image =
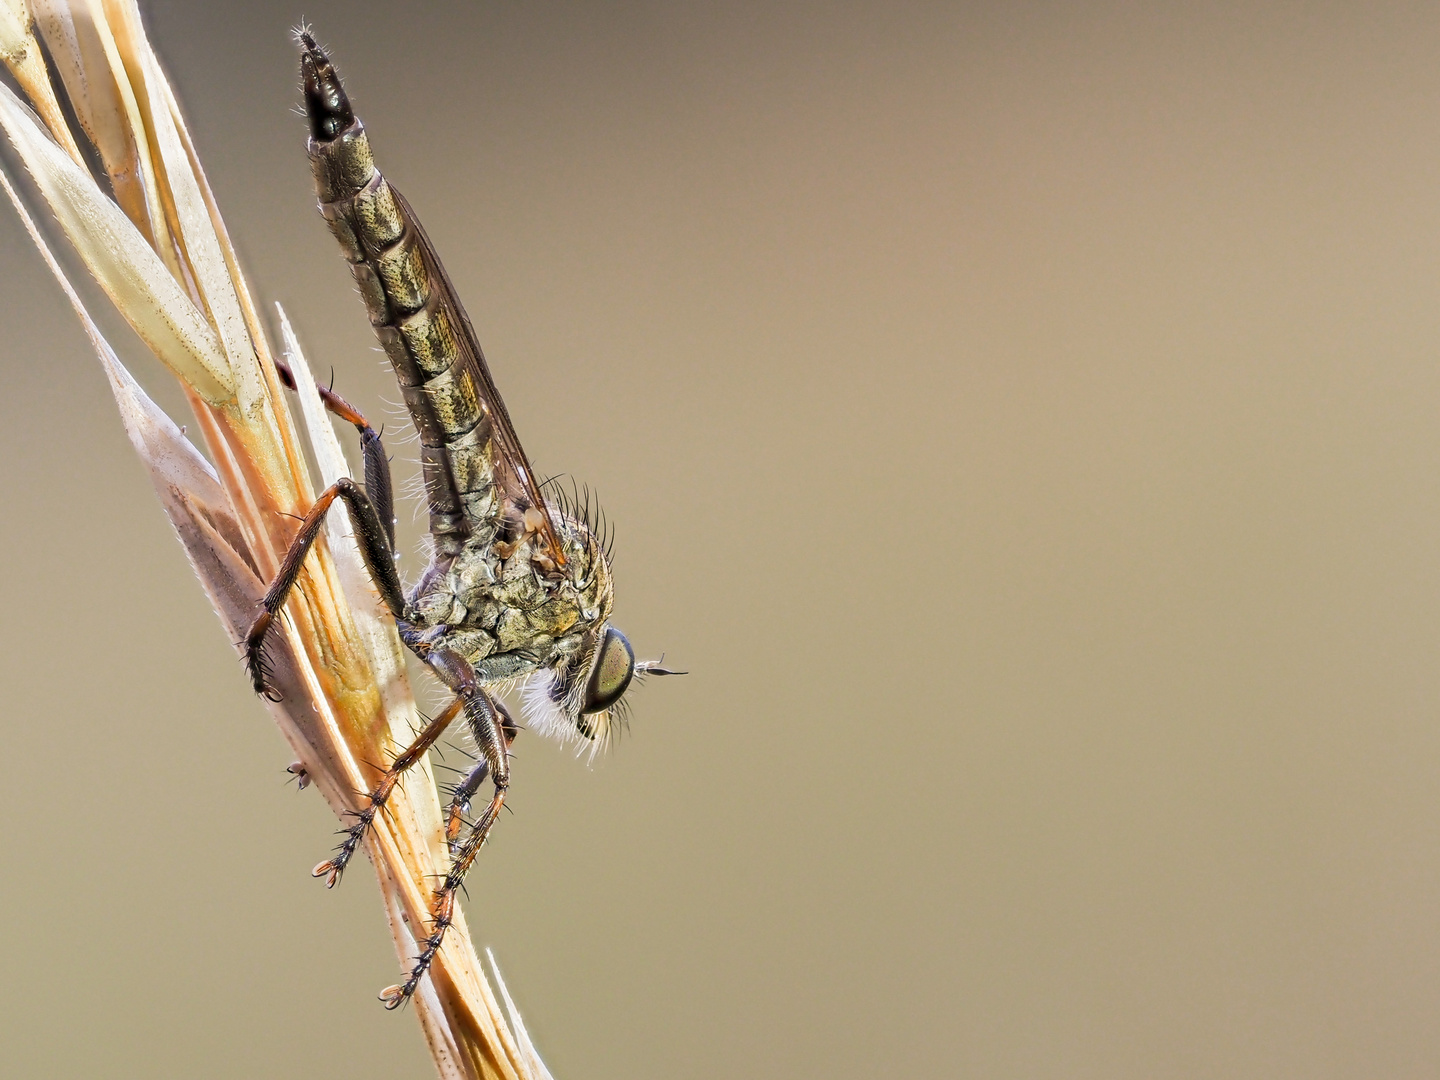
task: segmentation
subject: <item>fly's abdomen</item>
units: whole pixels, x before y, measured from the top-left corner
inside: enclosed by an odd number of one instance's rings
[[[394,192],[374,165],[367,136],[352,112],[328,60],[317,50],[306,50],[304,69],[307,109],[311,122],[310,157],[322,213],[350,265],[376,333],[393,366],[420,441],[431,528],[440,554],[454,554],[480,531],[494,531],[498,515],[491,427],[470,366],[463,361],[456,328],[438,283],[433,283],[413,224],[408,221]]]

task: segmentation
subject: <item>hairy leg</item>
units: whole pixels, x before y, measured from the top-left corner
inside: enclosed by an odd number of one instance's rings
[[[388,988],[379,995],[388,1009],[397,1008],[409,999],[432,963],[453,920],[456,894],[503,805],[509,782],[508,751],[504,725],[509,716],[477,683],[473,669],[463,657],[441,644],[436,644],[427,651],[426,662],[464,704],[465,715],[494,787],[494,795],[485,810],[471,827],[464,841],[454,852],[450,869],[435,895],[432,906],[432,926],[405,982]]]
[[[304,519],[262,604],[262,610],[246,637],[246,666],[256,692],[276,700],[274,688],[267,686],[265,675],[264,640],[294,585],[304,561],[320,531],[325,515],[338,497],[344,501],[352,519],[367,569],[391,612],[398,619],[404,615],[404,599],[392,548],[374,507],[363,490],[348,478],[342,477],[320,495]]]
[[[318,864],[312,872],[312,876],[325,878],[327,888],[333,888],[338,882],[352,856],[377,815],[381,811],[403,774],[419,761],[460,712],[463,704],[458,697],[426,725],[418,737],[396,757],[376,787],[369,794],[367,807],[355,813],[355,821],[345,832],[344,838],[332,857]]]

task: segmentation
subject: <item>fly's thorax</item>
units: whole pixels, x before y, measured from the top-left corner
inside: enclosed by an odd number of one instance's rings
[[[556,571],[544,553],[539,534],[524,532],[524,515],[511,515],[509,539],[472,537],[424,578],[408,601],[417,623],[429,626],[444,626],[487,634],[494,640],[493,648],[468,647],[467,654],[472,660],[481,655],[527,652],[542,666],[558,659],[556,641],[576,639],[559,651],[578,647],[579,638],[591,633],[609,617],[613,593],[605,551],[583,524],[552,510],[568,558],[564,569]]]
[[[499,545],[506,557],[495,567],[497,580],[492,587],[501,612],[495,630],[501,652],[588,632],[608,618],[613,598],[609,569],[603,550],[584,524],[551,507],[551,514],[566,555],[566,567],[557,570],[546,556],[538,533],[522,533],[519,542]]]
[[[580,628],[588,631],[604,623],[609,618],[613,604],[613,586],[607,553],[586,522],[565,513],[564,508],[551,503],[549,507],[550,517],[554,522],[567,560],[563,570],[549,570],[563,582],[563,591],[574,599],[578,612]]]

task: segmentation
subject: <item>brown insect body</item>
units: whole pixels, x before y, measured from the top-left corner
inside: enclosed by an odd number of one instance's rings
[[[313,871],[334,885],[403,773],[422,757],[452,722],[463,716],[481,756],[452,793],[447,828],[453,863],[434,897],[431,930],[406,981],[381,995],[392,1009],[408,999],[428,969],[453,917],[455,895],[503,806],[510,776],[508,747],[519,729],[491,689],[514,680],[526,681],[526,711],[532,727],[566,738],[603,742],[633,675],[672,674],[655,662],[636,662],[626,637],[608,623],[613,597],[607,550],[587,514],[543,497],[464,310],[427,235],[408,204],[375,167],[367,134],[352,110],[329,60],[307,33],[301,33],[302,72],[310,129],[309,152],[322,214],[351,268],[378,338],[391,362],[419,437],[433,548],[429,566],[406,594],[396,571],[388,462],[377,434],[359,412],[327,388],[320,393],[329,410],[359,428],[366,475],[364,489],[345,477],[326,489],[306,515],[247,637],[247,663],[256,691],[270,694],[263,644],[334,501],[345,502],[366,565],[406,644],[456,696],[386,770],[332,857]],[[475,821],[465,820],[470,800],[488,778],[495,793]]]
[[[347,259],[380,342],[390,360],[418,434],[434,549],[432,562],[407,599],[405,620],[422,633],[429,627],[448,626],[447,640],[474,665],[482,682],[491,683],[529,674],[583,648],[584,637],[608,618],[613,601],[605,554],[585,524],[544,503],[474,339],[473,331],[414,213],[375,167],[364,126],[354,117],[332,137],[310,137],[309,152],[322,214]],[[525,530],[527,510],[541,510],[537,528]]]

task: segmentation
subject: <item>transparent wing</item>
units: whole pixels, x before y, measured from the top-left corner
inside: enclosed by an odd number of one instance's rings
[[[407,200],[391,184],[391,190],[403,217],[413,230],[439,304],[447,308],[456,333],[459,352],[458,363],[468,367],[491,422],[493,443],[496,451],[497,481],[506,502],[522,509],[533,507],[542,511],[541,539],[554,563],[562,568],[566,561],[549,511],[504,403],[495,385],[471,322],[424,228]]]

